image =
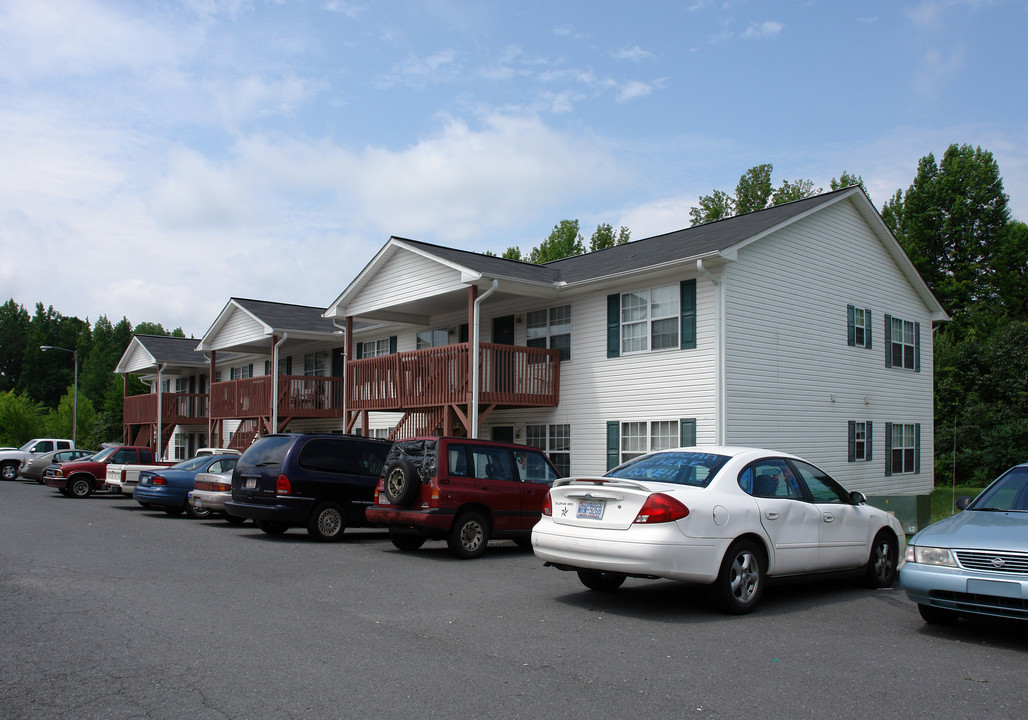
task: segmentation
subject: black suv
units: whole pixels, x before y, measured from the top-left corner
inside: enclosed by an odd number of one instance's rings
[[[262,436],[242,454],[232,474],[232,500],[226,503],[226,512],[237,517],[252,518],[263,532],[278,535],[295,526],[305,527],[313,539],[328,542],[340,539],[347,526],[366,525],[365,508],[372,503],[378,478],[391,445],[389,441],[347,435],[286,433]]]

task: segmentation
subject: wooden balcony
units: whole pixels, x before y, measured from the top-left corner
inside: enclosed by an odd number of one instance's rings
[[[207,394],[185,393],[161,393],[161,423],[166,426],[181,424],[206,424],[208,420],[208,398]],[[156,424],[158,420],[158,393],[147,393],[139,395],[125,397],[123,401],[123,424],[130,425]]]
[[[470,400],[469,343],[457,344],[352,361],[347,366],[350,388],[349,411],[408,411],[414,409],[468,404]],[[479,362],[480,404],[501,407],[555,407],[559,401],[559,352],[554,350],[486,343],[481,343]]]
[[[343,378],[334,377],[278,376],[278,417],[283,418],[341,418],[343,403]],[[261,376],[251,378],[215,383],[211,385],[210,402],[212,419],[270,418],[272,410],[271,393],[273,376]]]

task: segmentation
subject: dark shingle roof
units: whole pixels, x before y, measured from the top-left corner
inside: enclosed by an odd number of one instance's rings
[[[323,333],[330,334],[337,330],[331,319],[323,317],[324,308],[287,304],[275,302],[232,297],[233,301],[272,328],[279,330],[292,330],[300,332]]]
[[[206,365],[208,362],[203,353],[196,349],[200,341],[194,338],[183,338],[170,336],[136,335],[134,337],[157,362],[176,365]]]
[[[395,239],[424,249],[431,254],[489,276],[549,284],[561,281],[572,283],[596,279],[623,272],[648,268],[683,259],[701,257],[723,250],[836,199],[839,194],[852,189],[845,188],[754,212],[627,243],[602,250],[566,258],[541,265],[517,261],[400,238]]]

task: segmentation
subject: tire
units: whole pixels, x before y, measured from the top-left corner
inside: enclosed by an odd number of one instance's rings
[[[389,465],[384,472],[384,494],[390,504],[401,506],[413,504],[418,498],[420,481],[415,465],[403,460],[397,460]]]
[[[576,571],[580,580],[585,586],[591,590],[599,592],[614,592],[623,584],[626,578],[625,574],[585,569]]]
[[[409,552],[415,551],[421,548],[424,544],[427,538],[417,534],[398,532],[390,529],[389,534],[389,539],[396,548],[402,551]]]
[[[461,559],[472,559],[481,556],[485,551],[489,538],[490,531],[488,523],[484,517],[478,512],[466,512],[456,518],[448,533],[447,542],[450,551],[457,557]]]
[[[898,549],[896,539],[887,531],[881,529],[875,537],[865,571],[864,584],[871,588],[883,588],[892,587],[896,579]]]
[[[255,523],[260,530],[265,533],[271,535],[280,535],[286,532],[289,526],[287,524],[283,523],[261,520],[255,520]]]
[[[926,623],[935,625],[946,626],[955,624],[959,616],[957,612],[947,609],[919,603],[917,607],[920,615]]]
[[[187,500],[185,504],[185,511],[192,519],[209,519],[213,514],[211,510],[204,508],[197,509]]]
[[[315,507],[307,524],[308,534],[314,539],[320,542],[334,542],[341,539],[345,530],[345,514],[342,507],[334,502],[324,502]]]
[[[68,480],[67,487],[68,492],[71,497],[80,498],[87,498],[94,492],[94,485],[92,479],[82,476],[74,476]]]
[[[18,474],[18,464],[11,462],[7,462],[0,465],[0,477],[4,480],[15,480]]]
[[[226,521],[231,525],[237,526],[246,523],[247,518],[236,516],[226,513],[223,516]]]
[[[722,561],[719,574],[711,589],[712,599],[727,613],[737,615],[745,614],[753,611],[762,597],[766,581],[766,566],[762,550],[751,540],[737,540],[729,548]]]

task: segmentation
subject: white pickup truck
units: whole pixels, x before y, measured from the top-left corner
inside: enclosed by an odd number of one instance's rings
[[[38,438],[30,440],[18,449],[7,449],[0,452],[0,477],[5,480],[13,480],[18,476],[20,464],[25,460],[36,458],[43,454],[57,450],[74,449],[73,440],[67,439]]]
[[[169,467],[182,461],[177,460],[173,462],[164,462],[146,465],[108,465],[104,487],[108,490],[130,496],[138,483],[141,471],[158,470]],[[200,448],[193,457],[217,454],[241,454],[238,450],[219,448]]]

